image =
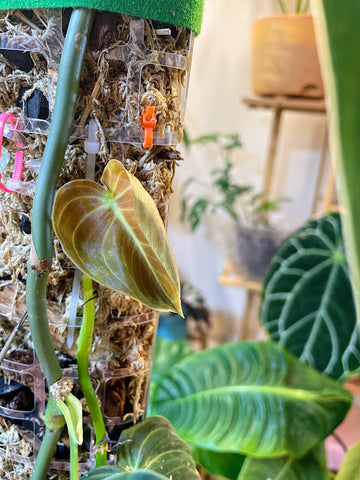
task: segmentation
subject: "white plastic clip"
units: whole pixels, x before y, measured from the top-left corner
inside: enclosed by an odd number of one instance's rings
[[[97,122],[93,119],[91,119],[88,126],[88,136],[84,143],[84,149],[87,154],[86,179],[93,180],[95,175],[95,170],[96,154],[98,153],[100,146],[96,136],[98,129]],[[72,347],[74,340],[74,333],[76,325],[76,319],[80,293],[80,285],[82,276],[82,272],[76,267],[75,271],[70,302],[67,341],[68,348]]]

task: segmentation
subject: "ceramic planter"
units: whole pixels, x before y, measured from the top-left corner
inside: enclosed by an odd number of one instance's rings
[[[256,225],[250,226],[238,225],[236,235],[236,250],[238,266],[242,274],[249,280],[263,281],[269,267],[270,263],[278,248],[283,238],[283,233],[271,228]]]

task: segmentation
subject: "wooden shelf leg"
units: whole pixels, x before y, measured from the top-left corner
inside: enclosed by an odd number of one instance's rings
[[[254,300],[257,293],[253,291],[249,290],[248,289],[247,294],[246,303],[243,316],[242,315],[240,330],[239,340],[245,340],[249,338],[249,327],[251,320],[251,313],[253,309]]]
[[[325,169],[328,151],[328,131],[326,127],[325,134],[321,151],[321,155],[319,169],[317,177],[316,185],[314,193],[312,209],[311,212],[312,216],[316,214],[318,210],[318,204],[321,197],[321,191]]]
[[[324,196],[322,204],[322,212],[326,212],[330,210],[334,202],[335,192],[335,181],[334,168],[332,164],[330,162],[328,177],[326,184]]]
[[[262,189],[264,196],[268,196],[270,191],[275,160],[278,138],[280,127],[280,122],[281,118],[282,108],[276,108],[272,126],[271,137],[270,144],[266,161],[264,168],[264,173]]]

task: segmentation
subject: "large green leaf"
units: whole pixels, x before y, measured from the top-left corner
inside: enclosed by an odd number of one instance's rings
[[[360,443],[357,443],[349,449],[345,456],[340,469],[337,475],[335,480],[360,480]]]
[[[360,16],[360,1],[318,0],[312,0],[311,4],[315,17],[315,23],[322,71],[325,87],[327,108],[329,119],[331,152],[336,174],[337,190],[342,209],[347,252],[352,278],[353,290],[356,301],[358,320],[360,320],[360,191],[360,167],[359,163],[360,149],[360,117],[359,113],[360,105],[360,58],[359,54],[360,48],[359,22]]]
[[[201,466],[205,470],[212,475],[220,476],[232,480],[237,480],[240,471],[246,457],[240,454],[225,452],[216,452],[204,449],[195,446],[192,450],[192,454],[197,464]]]
[[[170,310],[182,313],[180,299],[180,286],[176,264],[163,223],[153,200],[135,177],[127,172],[121,162],[113,160],[107,164],[101,180],[104,186],[89,180],[77,180],[67,183],[57,192],[53,212],[53,222],[55,231],[65,252],[80,270],[96,281],[106,286],[123,292],[158,310]]]
[[[247,457],[244,463],[243,467],[237,480],[327,480],[328,476],[326,466],[326,462],[323,445],[311,451],[305,456],[299,459],[289,458],[289,457],[274,459],[258,459]]]
[[[282,456],[286,455],[301,456],[327,436],[344,418],[351,404],[352,395],[337,382],[308,367],[283,349],[280,345],[270,342],[247,342],[227,344],[192,354],[173,366],[172,370],[153,385],[151,397],[151,414],[166,416],[172,422],[181,438],[188,442],[209,450],[243,453],[258,456]]]
[[[196,471],[196,466],[191,454],[190,450],[187,444],[177,436],[175,429],[167,419],[162,417],[154,417],[145,420],[122,432],[117,449],[117,462],[120,467],[130,470],[135,469],[142,469],[155,471],[173,480],[201,480]]]
[[[156,347],[153,366],[152,369],[152,380],[156,382],[160,377],[170,370],[177,363],[188,355],[194,352],[193,351],[186,340],[168,340],[157,336],[156,343]]]
[[[291,235],[282,245],[273,259],[264,285],[263,302],[261,312],[261,320],[271,337],[283,345],[301,360],[336,379],[344,379],[352,372],[359,371],[360,361],[360,347],[359,332],[356,320],[356,314],[349,275],[345,257],[340,218],[338,214],[331,214],[320,219],[311,221]]]
[[[118,467],[112,466],[105,466],[103,467],[98,467],[94,469],[82,477],[81,476],[81,480],[168,480],[168,478],[158,473],[147,470],[140,470],[142,469],[127,472],[122,469]]]

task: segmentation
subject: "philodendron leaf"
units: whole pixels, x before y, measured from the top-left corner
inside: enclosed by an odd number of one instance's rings
[[[136,470],[129,472],[125,471],[119,467],[111,466],[106,466],[100,467],[94,469],[79,479],[82,480],[168,480],[168,478],[158,473],[147,470]]]
[[[196,471],[196,466],[191,454],[190,450],[187,444],[177,436],[175,429],[167,419],[162,417],[154,417],[145,420],[137,424],[122,432],[117,449],[117,462],[120,467],[128,470],[139,469],[152,470],[174,480],[199,480],[200,478]]]
[[[339,471],[334,480],[360,480],[360,442],[352,446],[348,451],[345,456]]]
[[[360,44],[359,30],[360,2],[340,2],[336,0],[312,0],[311,7],[314,14],[319,54],[326,93],[326,101],[329,121],[331,152],[334,166],[338,193],[340,204],[344,213],[343,222],[346,241],[347,254],[352,277],[353,291],[358,309],[358,321],[360,321],[360,215],[359,209],[360,201],[360,170],[359,166],[360,140],[358,133],[360,129],[360,85],[358,81],[360,70],[359,56]]]
[[[248,457],[246,459],[237,480],[328,480],[328,473],[326,467],[325,454],[319,456],[317,451],[312,450],[306,455],[299,459],[291,458],[287,457],[270,459],[259,459]],[[348,477],[348,480],[356,480],[352,477]],[[324,450],[323,445],[320,449]]]
[[[331,214],[320,219],[311,221],[291,235],[282,245],[273,259],[265,281],[261,314],[261,320],[271,337],[283,345],[301,360],[336,379],[344,379],[351,373],[359,371],[360,361],[360,343],[356,315],[348,269],[345,257],[340,218],[338,214]]]
[[[251,342],[231,343],[191,354],[177,364],[153,385],[151,396],[151,414],[165,416],[172,422],[181,438],[190,443],[209,450],[242,453],[257,456],[280,456],[289,455],[300,457],[326,437],[344,418],[351,404],[352,395],[338,383],[303,364],[275,342]]]
[[[184,340],[168,340],[157,336],[155,353],[154,360],[152,370],[152,380],[155,381],[172,368],[172,366],[193,352],[189,345],[188,341]]]
[[[127,172],[119,160],[111,160],[106,167],[101,180],[104,186],[89,180],[77,180],[69,182],[58,190],[53,211],[53,222],[55,231],[65,252],[77,266],[81,270],[94,280],[110,288],[124,292],[156,310],[171,310],[181,314],[180,286],[176,264],[163,223],[153,200],[135,177]]]
[[[246,457],[240,454],[224,452],[215,452],[197,447],[191,449],[194,461],[210,474],[233,480],[237,480],[244,461]]]

